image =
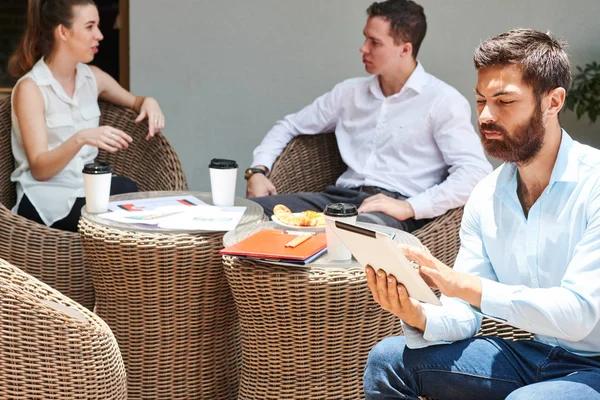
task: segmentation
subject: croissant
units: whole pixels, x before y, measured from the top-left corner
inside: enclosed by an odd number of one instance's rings
[[[312,210],[308,210],[301,213],[294,214],[288,207],[282,204],[278,204],[273,209],[273,213],[278,220],[287,225],[308,227],[325,226],[325,218],[323,214]]]

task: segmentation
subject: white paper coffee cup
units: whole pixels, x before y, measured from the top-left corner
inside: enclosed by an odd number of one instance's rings
[[[337,220],[348,223],[356,224],[357,214],[358,214],[356,205],[347,203],[333,203],[326,206],[324,213],[326,219]],[[351,260],[352,256],[351,252],[346,247],[327,223],[326,228],[326,236],[328,256],[329,260],[344,261]]]
[[[86,202],[86,211],[90,213],[103,213],[108,211],[108,205],[110,194],[112,175],[112,169],[107,163],[99,162],[91,163],[85,165],[83,170],[84,186]]]
[[[236,162],[232,160],[222,159],[212,159],[209,165],[211,189],[213,204],[217,206],[233,206],[235,199],[235,192],[238,166]]]

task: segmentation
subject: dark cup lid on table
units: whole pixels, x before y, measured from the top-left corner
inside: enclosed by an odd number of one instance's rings
[[[209,168],[214,169],[233,169],[238,168],[238,166],[237,162],[233,160],[223,159],[213,158],[209,164]]]
[[[326,206],[324,211],[324,215],[332,217],[349,217],[356,216],[358,213],[356,205],[348,203],[331,203]]]
[[[112,173],[112,169],[108,163],[104,162],[93,162],[95,163],[91,163],[85,164],[85,165],[82,171],[85,174],[99,175],[102,174]]]

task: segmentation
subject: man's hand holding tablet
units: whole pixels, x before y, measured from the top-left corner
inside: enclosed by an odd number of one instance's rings
[[[371,266],[367,265],[365,268],[368,286],[372,293],[374,300],[385,310],[390,312],[402,320],[409,325],[424,332],[426,324],[426,316],[419,301],[409,297],[405,286],[397,282],[396,278],[392,275],[386,275],[385,271],[379,269],[376,273]]]

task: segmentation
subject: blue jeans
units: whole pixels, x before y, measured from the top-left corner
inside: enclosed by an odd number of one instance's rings
[[[367,400],[416,399],[420,396],[441,399],[487,399],[533,400],[572,399],[600,399],[600,358],[582,357],[569,352],[560,347],[554,347],[534,341],[510,341],[495,337],[484,337],[465,340],[446,345],[437,345],[419,349],[410,349],[405,346],[405,337],[399,336],[388,338],[380,342],[370,352],[364,374],[364,388]]]

